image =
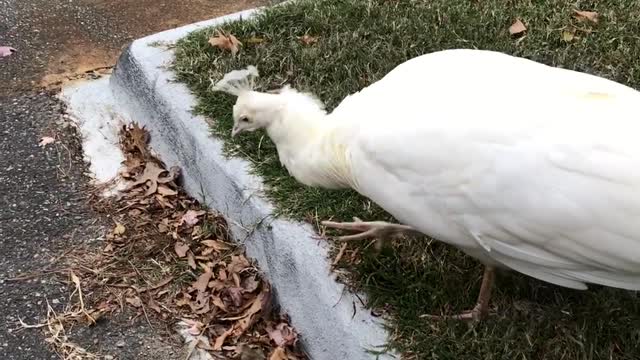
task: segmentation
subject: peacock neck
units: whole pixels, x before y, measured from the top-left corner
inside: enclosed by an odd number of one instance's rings
[[[295,123],[272,126],[267,129],[269,136],[276,145],[280,161],[287,169],[292,176],[305,185],[332,189],[352,187],[353,183],[348,158],[348,148],[342,139],[340,127],[331,121],[323,113],[316,116],[296,119]]]

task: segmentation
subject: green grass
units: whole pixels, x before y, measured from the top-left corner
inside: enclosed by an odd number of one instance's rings
[[[278,163],[274,146],[262,132],[230,140],[232,96],[210,91],[210,79],[219,80],[225,72],[252,64],[260,70],[259,89],[274,89],[285,83],[317,94],[331,109],[344,97],[379,79],[403,61],[428,52],[450,48],[470,48],[491,49],[529,58],[548,64],[593,73],[640,89],[640,2],[629,0],[573,1],[441,0],[419,1],[397,0],[305,1],[272,9],[254,20],[223,25],[224,29],[236,35],[245,44],[236,58],[206,44],[214,28],[196,32],[178,43],[174,67],[180,80],[186,82],[199,99],[198,112],[213,119],[213,133],[227,140],[226,149],[229,154],[248,158],[269,187],[267,194],[285,216],[308,220],[334,218],[348,220],[353,216],[369,219],[389,218],[388,214],[351,191],[329,191],[302,187]],[[348,266],[355,284],[369,294],[371,307],[388,307],[393,337],[390,344],[410,357],[428,359],[640,359],[640,298],[637,294],[615,289],[595,287],[588,291],[574,291],[557,287],[514,273],[500,274],[492,302],[494,314],[489,320],[472,327],[462,323],[430,321],[418,318],[420,314],[460,311],[473,306],[479,286],[480,265],[453,248],[424,238],[401,240],[377,253],[360,245],[358,261]],[[599,11],[601,18],[597,25],[578,21],[572,17],[574,8]],[[525,38],[513,39],[506,30],[517,17],[529,27]],[[317,37],[319,42],[305,46],[298,38],[306,34]],[[563,41],[562,30],[574,31],[577,37],[571,42]]]

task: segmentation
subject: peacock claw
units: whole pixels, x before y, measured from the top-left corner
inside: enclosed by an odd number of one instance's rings
[[[489,311],[489,302],[491,295],[491,293],[495,279],[495,267],[487,265],[484,270],[481,287],[479,292],[477,304],[472,310],[462,312],[461,314],[449,316],[427,315],[429,314],[422,315],[419,317],[424,318],[439,320],[447,319],[464,320],[477,322],[488,317]]]
[[[360,218],[354,217],[354,222],[344,222],[322,221],[322,225],[331,228],[344,230],[359,231],[359,234],[350,235],[337,237],[337,240],[341,241],[362,240],[372,238],[381,238],[398,233],[409,231],[415,231],[412,227],[404,225],[380,221],[363,222]]]
[[[422,315],[419,317],[435,320],[443,320],[450,319],[457,320],[470,321],[477,322],[485,319],[488,315],[488,309],[483,309],[481,304],[477,304],[472,310],[468,310],[456,315],[432,315],[428,314]]]

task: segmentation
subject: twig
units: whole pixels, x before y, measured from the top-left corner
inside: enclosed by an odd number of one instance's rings
[[[147,313],[146,308],[143,301],[142,302],[141,293],[138,289],[134,287],[134,289],[140,298],[140,302],[143,313],[148,324],[151,329],[153,327],[152,326]],[[128,261],[129,263],[140,278],[146,282],[147,282],[139,271],[135,266],[129,259]]]
[[[343,256],[348,244],[345,241],[341,246],[339,251],[336,257],[332,263],[332,266],[336,266]]]
[[[170,283],[174,280],[174,276],[170,276],[170,277],[153,286],[137,290],[140,293],[146,292],[148,291],[157,289],[166,285]]]

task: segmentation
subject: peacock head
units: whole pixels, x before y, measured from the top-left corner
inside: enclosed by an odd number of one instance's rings
[[[287,85],[277,90],[269,92],[259,92],[254,90],[255,80],[258,76],[258,72],[255,66],[249,66],[245,69],[230,71],[219,81],[213,85],[214,91],[220,91],[237,96],[237,100],[233,107],[233,124],[232,137],[242,132],[249,132],[265,128],[271,137],[280,137],[291,134],[293,129],[300,126],[304,127],[307,120],[324,116],[326,112],[321,101],[311,94],[300,92]]]
[[[235,136],[242,132],[251,132],[259,129],[268,127],[276,115],[278,107],[274,105],[274,99],[269,98],[270,94],[262,93],[253,90],[255,86],[255,80],[259,75],[256,66],[249,66],[245,69],[235,70],[228,73],[219,81],[213,85],[213,90],[224,92],[238,97],[233,107],[233,125],[232,136]]]

